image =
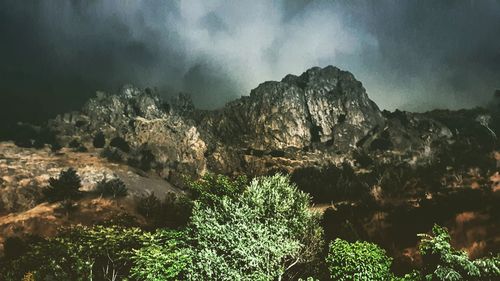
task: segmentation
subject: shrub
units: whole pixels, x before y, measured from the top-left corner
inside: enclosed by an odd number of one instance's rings
[[[96,148],[102,148],[104,147],[106,142],[104,133],[100,131],[94,136],[93,141],[93,146]]]
[[[68,144],[68,147],[71,148],[77,148],[82,144],[78,141],[80,140],[75,139],[71,140]]]
[[[310,194],[316,203],[324,203],[333,201],[366,199],[369,195],[369,191],[368,184],[362,180],[358,175],[356,175],[352,167],[348,163],[344,163],[340,166],[331,165],[319,168],[315,167],[307,167],[296,169],[293,173],[291,177],[292,182],[296,183],[300,189]]]
[[[386,255],[385,251],[374,244],[366,242],[357,242],[351,243],[337,238],[330,244],[328,256],[326,260],[333,280],[343,281],[352,280],[371,280],[375,281],[380,280],[382,281],[391,280],[392,276],[390,269],[392,259]]]
[[[111,197],[113,198],[124,197],[127,195],[128,191],[126,187],[124,182],[120,179],[116,178],[108,181],[104,179],[97,184],[96,188],[96,192],[100,195],[104,197]]]
[[[168,193],[162,201],[153,194],[139,199],[137,206],[137,212],[146,218],[146,219],[154,228],[165,227],[177,228],[186,225],[191,215],[192,207],[192,202],[183,196],[172,193]]]
[[[157,220],[156,226],[161,227],[165,227],[176,228],[186,226],[191,216],[192,212],[193,204],[191,200],[186,197],[182,195],[178,195],[173,193],[168,193],[165,197],[162,203],[161,208],[161,216]]]
[[[110,142],[110,146],[113,147],[117,148],[124,152],[130,152],[130,147],[127,141],[121,137],[114,137]]]
[[[72,151],[81,152],[87,152],[88,150],[78,139],[74,139],[70,142],[69,142],[68,146],[74,150]]]
[[[310,261],[312,256],[316,255],[322,244],[322,231],[318,223],[318,217],[309,211],[310,203],[310,197],[289,183],[289,178],[281,175],[254,179],[244,193],[233,199],[227,195],[208,204],[201,202],[196,202],[193,211],[190,227],[192,238],[197,242],[193,250],[193,260],[188,271],[188,277],[194,280],[273,280],[281,276],[296,265]]]
[[[27,244],[22,238],[15,236],[12,237],[7,237],[4,242],[3,247],[4,254],[5,258],[10,259],[14,259],[19,257],[24,254],[27,250]]]
[[[151,150],[147,149],[141,149],[139,153],[128,159],[128,165],[138,168],[144,171],[148,171],[152,169],[154,162],[155,164],[155,157]]]
[[[136,208],[138,213],[146,218],[146,219],[151,220],[153,219],[158,211],[161,207],[161,202],[153,193],[149,195],[144,197],[143,197],[138,200]]]
[[[54,142],[50,147],[52,152],[56,153],[62,149],[61,143],[60,145],[58,142]]]
[[[421,239],[419,249],[424,263],[423,274],[427,280],[434,280],[445,281],[460,280],[491,281],[500,279],[500,256],[490,258],[486,258],[473,261],[469,260],[466,252],[453,249],[450,244],[451,239],[446,229],[434,224],[432,231],[432,235],[426,234],[418,234]]]
[[[121,280],[129,275],[129,271],[132,266],[131,260],[134,253],[133,250],[142,247],[146,238],[146,234],[137,228],[123,228],[115,226],[110,227],[98,226],[90,227],[79,226],[62,229],[57,237],[31,244],[26,254],[17,259],[13,259],[0,270],[0,280],[12,281],[19,280],[29,273],[37,280],[75,280],[79,281],[94,280]]]
[[[81,179],[73,168],[69,168],[68,170],[60,172],[59,178],[49,178],[49,184],[43,192],[48,201],[51,202],[59,201],[67,199],[76,199],[80,197],[82,193],[78,190],[81,186]]]
[[[107,159],[112,162],[116,162],[118,163],[123,161],[123,159],[122,152],[115,148],[110,147],[106,147],[101,151],[100,156]]]
[[[189,181],[187,185],[190,192],[194,200],[212,206],[218,202],[225,196],[234,199],[240,196],[243,192],[249,180],[244,176],[242,176],[232,179],[226,176],[207,173],[199,181]]]
[[[151,235],[147,235],[144,247],[134,251],[134,255],[132,257],[133,265],[130,272],[132,277],[138,280],[151,281],[157,281],[178,280],[184,272],[191,260],[191,254],[185,240],[187,236],[185,232],[166,230],[162,229]]]

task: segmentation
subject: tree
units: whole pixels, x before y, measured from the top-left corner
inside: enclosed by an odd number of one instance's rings
[[[190,231],[192,238],[196,243],[193,249],[193,260],[188,271],[188,277],[192,280],[271,280],[280,279],[283,274],[297,264],[307,262],[321,249],[322,241],[322,231],[319,225],[319,217],[309,211],[310,203],[310,196],[298,190],[289,182],[289,178],[281,175],[254,179],[249,186],[240,196],[235,198],[225,195],[219,200],[215,201],[213,205],[196,201],[191,219]]]
[[[47,199],[51,202],[59,201],[64,200],[76,199],[80,197],[81,193],[79,190],[81,186],[81,180],[77,173],[73,168],[69,168],[69,169],[65,171],[61,171],[59,176],[57,179],[52,177],[49,180],[49,184],[43,192]]]
[[[326,259],[332,280],[344,281],[355,280],[385,281],[393,278],[390,268],[392,259],[386,255],[385,251],[373,243],[357,241],[353,243],[337,238],[330,245],[328,255]]]
[[[130,147],[128,143],[124,138],[120,137],[117,136],[117,137],[112,138],[109,145],[112,147],[118,148],[120,150],[127,153],[130,152]]]
[[[451,281],[455,280],[486,281],[500,280],[500,256],[490,258],[486,258],[470,261],[466,252],[453,249],[450,244],[451,238],[447,230],[439,225],[434,225],[431,235],[427,234],[418,234],[421,239],[419,249],[424,263],[423,274],[427,280]]]
[[[105,146],[106,142],[105,136],[103,132],[100,131],[94,136],[93,141],[93,146],[96,148],[103,148]]]
[[[16,259],[11,260],[4,268],[0,268],[0,280],[10,281],[19,280],[27,273],[31,273],[35,280],[75,280],[79,281],[96,280],[121,280],[129,275],[129,271],[132,266],[133,249],[141,248],[148,237],[145,232],[137,228],[125,228],[117,226],[96,226],[90,227],[77,226],[68,228],[63,228],[56,237],[41,241],[32,244],[24,255]]]
[[[201,180],[188,182],[188,187],[194,200],[195,200],[203,204],[214,205],[221,199],[226,196],[231,199],[235,199],[242,194],[248,183],[246,176],[240,176],[234,179],[230,178],[226,176],[208,173],[201,178]]]
[[[97,184],[96,189],[97,194],[99,194],[104,197],[109,197],[116,198],[123,197],[127,196],[128,192],[128,190],[124,183],[121,179],[117,178],[116,178],[108,181],[109,180],[104,179]]]
[[[179,280],[180,276],[185,270],[191,260],[191,253],[189,248],[186,244],[186,233],[179,231],[175,231],[162,229],[153,234],[148,234],[146,239],[145,246],[135,251],[132,257],[134,264],[130,271],[132,277],[138,280],[151,281],[156,281]]]

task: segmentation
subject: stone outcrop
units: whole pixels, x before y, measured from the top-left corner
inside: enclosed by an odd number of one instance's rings
[[[489,145],[498,141],[483,134],[487,129],[495,134],[496,127],[490,127],[491,120],[487,112],[466,111],[467,113],[440,112],[418,113],[380,111],[376,104],[370,99],[361,83],[350,73],[331,66],[323,68],[313,67],[299,76],[288,75],[280,81],[269,81],[261,84],[248,95],[231,102],[221,109],[209,111],[195,109],[188,95],[181,95],[167,103],[161,101],[153,91],[126,86],[117,95],[110,95],[100,92],[84,106],[81,111],[62,115],[48,123],[60,144],[82,150],[93,146],[97,134],[104,135],[105,142],[104,155],[114,160],[122,161],[147,170],[151,169],[175,184],[180,183],[183,175],[198,176],[207,171],[223,173],[244,173],[252,175],[261,175],[276,171],[292,172],[299,167],[337,165],[346,162],[356,166],[356,155],[364,155],[383,163],[407,163],[417,165],[430,163],[455,144],[479,140]],[[463,119],[459,125],[452,123],[456,115]]]
[[[167,105],[162,103],[156,94],[147,89],[143,91],[131,86],[125,86],[118,95],[114,95],[98,92],[96,97],[88,101],[81,111],[62,115],[49,122],[49,126],[64,146],[76,142],[80,143],[87,147],[93,146],[93,140],[98,133],[104,135],[105,143],[111,151],[108,152],[129,163],[156,170],[162,177],[175,181],[180,179],[181,174],[194,175],[202,174],[206,168],[204,154],[206,150],[206,145],[195,126],[177,114],[170,114]]]
[[[323,143],[343,151],[348,151],[356,147],[356,143],[369,132],[375,128],[383,125],[384,121],[381,113],[375,103],[369,99],[362,85],[348,72],[330,66],[322,69],[317,67],[310,69],[300,76],[288,75],[280,82],[272,81],[263,83],[253,90],[249,96],[230,103],[223,109],[212,114],[202,121],[210,124],[209,129],[223,142],[258,150],[283,150],[289,148],[303,149],[318,143]]]

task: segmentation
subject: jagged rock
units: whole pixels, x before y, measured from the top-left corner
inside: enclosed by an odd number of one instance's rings
[[[49,127],[56,132],[60,143],[67,145],[75,138],[88,147],[93,146],[93,137],[101,132],[107,140],[122,138],[130,148],[123,152],[122,158],[132,163],[144,161],[142,156],[147,150],[154,156],[148,166],[155,168],[160,175],[174,181],[180,179],[181,174],[196,176],[203,173],[206,168],[206,162],[204,156],[206,149],[206,144],[200,137],[197,128],[185,121],[181,116],[168,113],[157,95],[149,90],[142,91],[131,86],[125,86],[118,95],[109,95],[99,92],[96,97],[88,101],[81,111],[63,115],[49,122]]]
[[[210,126],[210,130],[224,142],[230,144],[235,144],[251,149],[267,151],[291,148],[303,149],[317,143],[324,143],[344,152],[350,151],[355,147],[358,140],[362,138],[370,131],[384,123],[383,117],[374,102],[370,100],[360,82],[356,80],[353,75],[330,66],[323,69],[316,67],[309,70],[300,76],[288,75],[280,82],[272,81],[263,83],[251,92],[249,97],[244,97],[227,105],[224,109],[202,120]]]
[[[199,176],[208,170],[227,174],[242,173],[260,175],[278,171],[292,172],[298,168],[339,165],[345,162],[355,165],[359,157],[382,163],[406,163],[414,166],[425,165],[438,160],[449,151],[464,150],[472,154],[475,148],[467,145],[472,144],[489,149],[497,142],[495,138],[499,128],[487,112],[469,111],[459,112],[437,111],[425,113],[393,112],[381,112],[375,103],[369,99],[361,83],[350,73],[331,66],[323,68],[313,67],[299,76],[288,75],[280,81],[269,81],[261,84],[248,95],[231,102],[221,109],[209,111],[195,109],[189,95],[182,94],[166,103],[162,102],[156,93],[127,86],[114,96],[100,92],[83,107],[82,111],[61,115],[49,123],[50,129],[56,133],[58,141],[65,145],[79,143],[77,151],[95,147],[95,136],[103,134],[106,146],[103,152],[112,160],[126,162],[130,165],[146,170],[152,169],[176,184],[180,183],[182,175]]]

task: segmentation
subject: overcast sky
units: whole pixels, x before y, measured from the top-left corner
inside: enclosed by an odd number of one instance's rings
[[[63,111],[77,108],[97,90],[115,91],[123,84],[130,83],[143,87],[157,87],[163,95],[171,95],[180,91],[191,93],[197,106],[203,108],[221,107],[227,101],[247,94],[261,82],[280,79],[288,73],[299,74],[313,66],[334,65],[351,72],[363,83],[370,97],[383,109],[429,110],[435,108],[460,108],[481,105],[490,100],[495,89],[500,87],[500,1],[479,0],[447,1],[402,1],[394,0],[352,1],[220,1],[200,0],[178,1],[64,1],[38,1],[0,0],[0,120],[39,120]]]

